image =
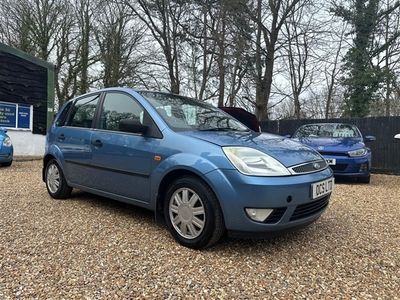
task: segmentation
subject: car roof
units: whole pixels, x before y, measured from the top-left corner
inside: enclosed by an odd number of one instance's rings
[[[338,122],[323,122],[319,123],[310,123],[301,125],[300,127],[316,125],[341,125],[356,126],[355,124],[346,123]]]
[[[137,89],[129,87],[107,87],[109,88],[104,88],[82,94],[68,100],[67,102],[73,101],[82,97],[91,96],[89,95],[110,91],[120,91],[128,93],[135,92],[140,94],[142,92],[157,93],[159,94],[172,95],[183,98],[192,99],[194,99],[186,96],[175,94],[170,92],[154,90]]]

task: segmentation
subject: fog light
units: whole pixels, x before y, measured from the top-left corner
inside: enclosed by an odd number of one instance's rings
[[[360,165],[360,171],[363,172],[368,171],[368,163],[364,163]]]
[[[273,212],[273,209],[269,209],[253,208],[246,208],[245,210],[249,218],[250,218],[255,221],[261,222],[265,221],[268,216]]]

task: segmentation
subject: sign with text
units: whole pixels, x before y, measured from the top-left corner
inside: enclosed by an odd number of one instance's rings
[[[17,105],[15,104],[10,104],[0,103],[0,127],[7,127],[16,128],[16,124],[17,118],[16,119],[17,111]]]
[[[30,118],[31,110],[30,106],[28,106],[18,105],[18,128],[26,129],[30,129]]]
[[[0,127],[12,128],[19,129],[31,129],[31,121],[32,107],[30,106],[12,103],[0,102]]]

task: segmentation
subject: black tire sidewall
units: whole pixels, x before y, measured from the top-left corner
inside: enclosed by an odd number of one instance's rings
[[[199,179],[192,177],[184,177],[176,180],[172,183],[165,194],[164,203],[164,214],[167,226],[175,239],[181,244],[187,247],[198,249],[206,247],[212,238],[216,223],[216,218],[215,214],[220,210],[215,196],[208,186]],[[206,219],[204,228],[200,236],[194,239],[188,239],[181,236],[174,228],[170,219],[169,208],[169,203],[174,192],[181,188],[189,188],[198,194],[204,206]]]
[[[6,167],[10,167],[12,165],[13,161],[12,160],[9,162],[5,163],[1,163],[0,166]]]
[[[45,178],[45,182],[46,186],[48,192],[51,196],[52,197],[57,199],[62,197],[62,195],[61,194],[64,187],[62,186],[66,184],[62,170],[59,165],[55,159],[53,159],[49,161],[46,166]],[[57,168],[59,172],[60,178],[60,184],[56,193],[52,193],[49,188],[48,185],[47,178],[48,174],[48,170],[51,165],[55,165]]]

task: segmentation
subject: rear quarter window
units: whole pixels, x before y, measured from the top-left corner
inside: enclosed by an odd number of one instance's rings
[[[72,102],[69,102],[65,104],[57,114],[56,116],[55,123],[56,126],[62,126],[65,124],[68,114],[69,111],[72,105]]]
[[[70,114],[68,125],[74,127],[92,128],[92,123],[94,119],[97,105],[100,98],[100,94],[95,94],[97,95],[93,95],[79,99],[75,102]]]

